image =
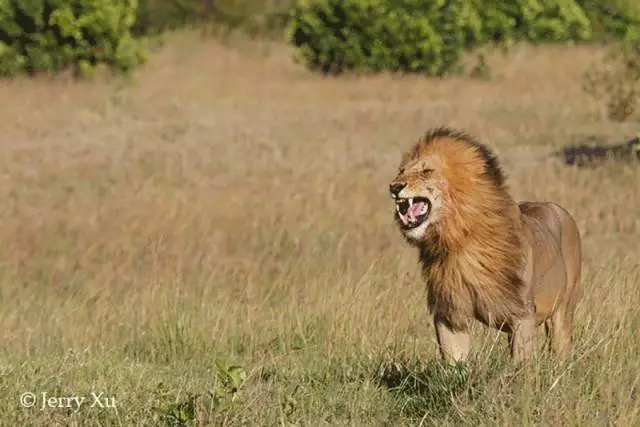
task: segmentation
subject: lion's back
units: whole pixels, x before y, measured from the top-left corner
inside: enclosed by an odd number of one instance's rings
[[[566,255],[580,249],[581,239],[578,227],[572,215],[560,205],[550,202],[520,202],[518,205],[521,213],[525,232],[530,236],[531,242],[539,246],[543,241],[549,244],[559,245],[559,249]]]

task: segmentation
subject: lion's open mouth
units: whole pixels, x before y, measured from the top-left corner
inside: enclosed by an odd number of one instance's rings
[[[417,227],[423,223],[428,217],[431,204],[428,198],[421,197],[416,197],[412,198],[396,198],[396,209],[399,217],[405,229],[411,229]]]

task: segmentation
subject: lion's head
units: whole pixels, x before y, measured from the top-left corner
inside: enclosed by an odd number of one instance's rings
[[[430,242],[454,244],[471,235],[482,235],[484,229],[493,226],[491,217],[494,213],[497,219],[517,215],[515,202],[511,199],[505,186],[505,179],[496,158],[487,148],[464,133],[443,127],[429,132],[408,151],[403,156],[396,176],[389,185],[390,193],[395,202],[395,219],[404,236],[412,243],[418,245]]]
[[[440,170],[441,166],[438,158],[434,156],[423,157],[415,156],[405,156],[400,166],[398,174],[389,186],[390,193],[395,202],[396,213],[395,218],[401,230],[410,241],[417,242],[421,241],[430,227],[437,227],[440,219],[446,185]]]

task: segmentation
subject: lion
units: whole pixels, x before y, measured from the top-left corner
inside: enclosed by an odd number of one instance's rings
[[[581,237],[575,220],[563,207],[551,202],[516,202],[509,194],[502,169],[496,156],[484,145],[463,131],[440,127],[431,130],[403,155],[397,175],[388,187],[395,202],[395,220],[407,242],[417,248],[427,291],[428,308],[432,314],[441,358],[458,363],[468,358],[471,346],[470,327],[474,320],[508,334],[511,357],[517,363],[528,361],[534,354],[536,329],[544,322],[551,353],[563,359],[571,355],[572,348],[572,326],[575,308],[581,297]]]

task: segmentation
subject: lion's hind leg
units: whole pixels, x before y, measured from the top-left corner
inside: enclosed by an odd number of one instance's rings
[[[550,350],[552,354],[562,359],[566,359],[570,356],[572,348],[572,334],[573,312],[573,307],[569,305],[564,307],[559,307],[552,315],[546,326],[548,335],[550,340]]]
[[[581,291],[579,287],[580,277],[580,266],[572,265],[573,268],[568,270],[568,275],[570,285],[563,300],[556,308],[550,317],[545,323],[545,327],[549,341],[549,347],[551,354],[561,359],[565,359],[571,356],[573,341],[573,323],[576,306],[581,296]]]
[[[577,224],[571,216],[563,209],[556,205],[552,205],[562,219],[563,223],[562,232],[562,256],[564,263],[566,286],[563,297],[551,316],[549,323],[550,327],[549,335],[551,353],[563,360],[571,355],[573,342],[572,336],[574,313],[577,305],[582,295],[582,291],[580,287],[582,254],[581,249],[581,239]]]

